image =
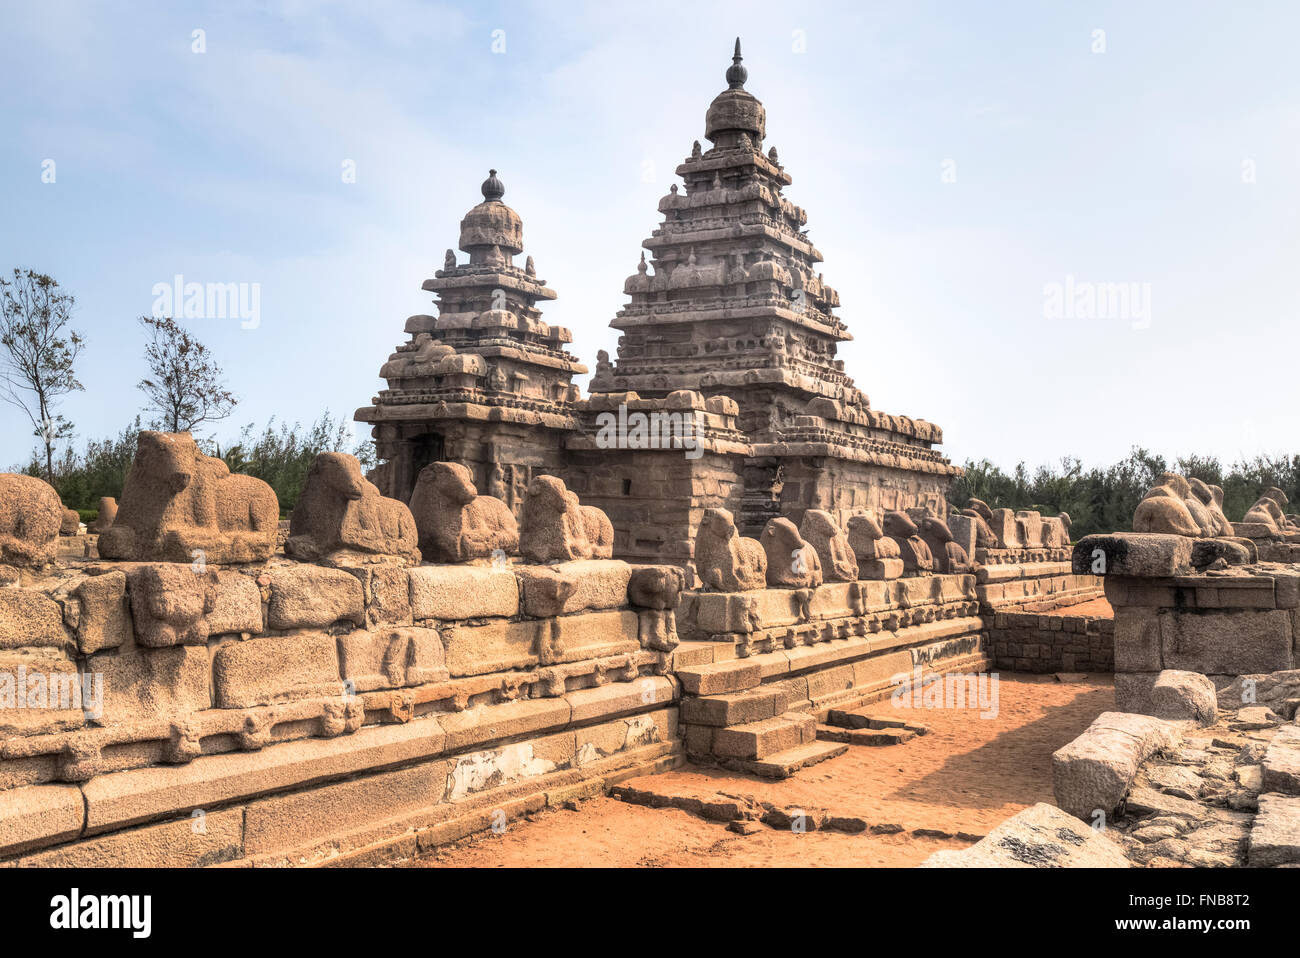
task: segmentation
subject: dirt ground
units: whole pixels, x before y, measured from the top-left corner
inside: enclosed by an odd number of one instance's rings
[[[1113,618],[1113,609],[1109,602],[1103,597],[1098,597],[1082,603],[1063,607],[1059,610],[1060,614],[1073,616],[1077,615]]]
[[[929,733],[897,746],[849,746],[847,753],[778,781],[687,765],[674,771],[630,780],[623,785],[664,804],[697,798],[716,801],[731,799],[784,810],[815,810],[856,824],[862,830],[798,830],[752,823],[753,834],[729,832],[725,822],[711,821],[675,807],[646,807],[610,797],[595,798],[570,809],[547,810],[526,821],[511,823],[501,835],[488,833],[439,850],[419,860],[395,863],[423,867],[602,866],[611,867],[796,866],[914,866],[938,849],[965,847],[1012,814],[1038,801],[1052,801],[1050,755],[1083,731],[1096,715],[1113,707],[1113,681],[1108,675],[1088,675],[1084,681],[1060,682],[1054,676],[1006,675],[999,681],[997,715],[983,719],[978,711],[951,709],[907,710],[896,714],[929,726]],[[868,710],[884,714],[893,710],[887,700]]]

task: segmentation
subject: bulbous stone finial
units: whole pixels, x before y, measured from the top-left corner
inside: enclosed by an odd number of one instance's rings
[[[481,191],[486,201],[500,200],[504,195],[505,187],[501,180],[497,178],[497,172],[494,168],[489,171],[489,178],[482,183],[481,187]]]
[[[740,38],[736,37],[733,62],[726,72],[726,79],[730,89],[742,89],[747,77],[747,70],[742,64]]]

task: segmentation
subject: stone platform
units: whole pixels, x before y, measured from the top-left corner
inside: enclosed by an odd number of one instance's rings
[[[633,567],[618,560],[590,560],[546,566],[401,566],[385,562],[334,569],[277,558],[259,565],[205,570],[170,563],[77,563],[0,590],[0,696],[25,688],[24,700],[0,711],[0,859],[18,865],[170,866],[307,863],[346,860],[396,836],[422,847],[495,826],[533,809],[680,761],[672,610],[637,608],[628,597]],[[83,676],[91,676],[90,696],[50,702],[48,691]],[[576,586],[558,606],[549,587],[558,579]]]

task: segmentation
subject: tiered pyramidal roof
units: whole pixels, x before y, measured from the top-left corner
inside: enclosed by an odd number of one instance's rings
[[[793,180],[781,165],[775,147],[765,151],[765,109],[744,86],[747,76],[737,39],[732,65],[726,72],[728,87],[709,104],[704,133],[713,146],[703,151],[698,141],[676,172],[686,183],[682,191],[675,184],[659,204],[664,223],[642,244],[651,255],[624,284],[631,301],[610,325],[622,331],[616,366],[600,365],[590,387],[595,391],[635,391],[642,396],[660,396],[681,388],[703,389],[708,394],[725,393],[738,401],[748,431],[766,434],[784,419],[803,412],[808,399],[823,397],[866,409],[868,400],[855,386],[836,357],[836,344],[852,338],[834,312],[840,300],[815,267],[823,258],[804,230],[808,214],[781,194]]]
[[[444,267],[421,287],[437,295],[438,316],[412,315],[405,325],[411,340],[397,348],[379,372],[389,385],[376,399],[377,410],[367,421],[382,421],[384,407],[449,403],[499,407],[494,419],[534,421],[536,412],[554,417],[546,425],[572,428],[569,411],[579,394],[570,377],[588,370],[564,349],[573,337],[568,329],[541,322],[538,301],[553,300],[558,295],[536,276],[531,256],[521,269],[512,260],[523,252],[522,223],[518,214],[503,202],[504,186],[493,169],[481,188],[484,201],[470,210],[461,222],[459,246],[469,257],[469,263],[458,263],[453,250],[447,250]]]

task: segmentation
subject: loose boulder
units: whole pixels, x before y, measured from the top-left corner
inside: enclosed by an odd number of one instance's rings
[[[1150,714],[1162,719],[1195,721],[1199,726],[1206,727],[1214,724],[1217,716],[1217,697],[1214,685],[1208,677],[1200,673],[1180,670],[1162,670],[1157,677],[1150,693]]]
[[[965,849],[937,851],[925,860],[920,867],[999,868],[1049,868],[1072,867],[1095,868],[1122,868],[1131,867],[1120,846],[1105,835],[1047,803],[1038,803],[1001,823],[975,844]]]
[[[1052,755],[1053,788],[1058,805],[1067,812],[1090,823],[1099,814],[1110,816],[1122,802],[1142,763],[1152,755],[1176,745],[1180,738],[1177,727],[1159,718],[1131,713],[1105,712],[1098,716],[1083,733]]]

